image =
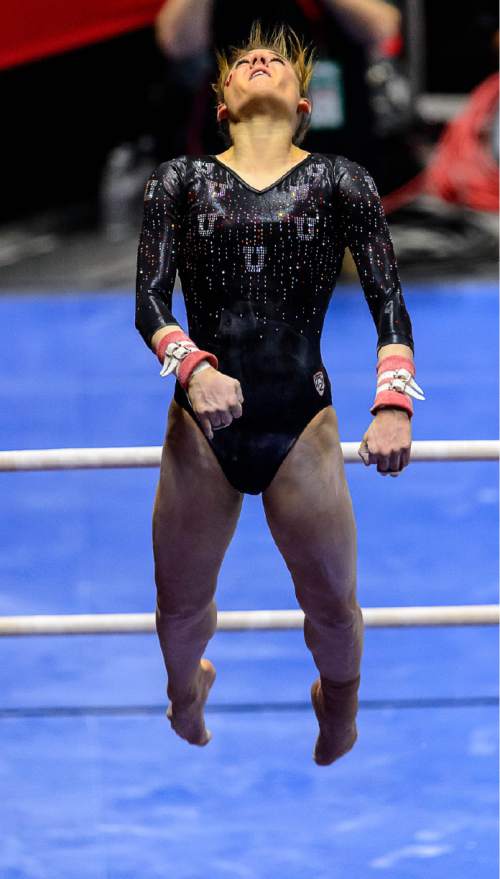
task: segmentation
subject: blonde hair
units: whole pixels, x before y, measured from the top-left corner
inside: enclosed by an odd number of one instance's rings
[[[216,96],[216,105],[224,101],[224,85],[231,69],[238,59],[254,49],[265,48],[278,54],[291,64],[297,76],[301,97],[308,98],[308,89],[313,74],[314,58],[314,48],[305,44],[290,26],[283,24],[276,26],[270,31],[264,32],[260,21],[254,21],[247,42],[240,46],[230,46],[228,54],[223,51],[216,50],[216,58],[218,69],[218,77],[216,82],[211,84]],[[297,127],[293,139],[293,144],[300,144],[303,140],[310,123],[311,113],[301,113],[301,120]],[[231,145],[228,120],[224,119],[219,124],[219,130],[227,146]]]

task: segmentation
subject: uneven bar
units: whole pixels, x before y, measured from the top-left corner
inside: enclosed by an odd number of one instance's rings
[[[121,614],[45,615],[0,616],[0,636],[110,634],[150,633],[155,631],[154,613],[125,613]],[[500,605],[464,605],[460,606],[434,606],[363,608],[363,616],[366,627],[374,628],[429,627],[448,626],[489,626],[498,625],[500,620]],[[304,617],[302,610],[258,610],[254,611],[218,611],[218,631],[289,630],[302,628]]]
[[[141,447],[71,448],[36,450],[13,450],[0,452],[0,472],[59,470],[131,468],[154,468],[160,466],[161,446]],[[500,458],[500,440],[432,440],[430,441],[415,441],[412,445],[411,462],[462,461],[494,461]],[[358,454],[359,442],[345,442],[341,444],[345,463],[362,463]]]

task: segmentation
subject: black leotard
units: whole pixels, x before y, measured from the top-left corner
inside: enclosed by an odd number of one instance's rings
[[[242,416],[228,427],[217,431],[209,442],[229,482],[240,491],[257,494],[268,486],[289,450],[313,415],[332,402],[330,383],[321,358],[320,340],[324,319],[347,246],[351,250],[378,334],[378,347],[395,342],[413,347],[410,319],[404,304],[394,253],[382,206],[372,178],[363,167],[342,157],[312,152],[272,185],[258,191],[213,156],[182,156],[161,164],[146,184],[144,218],[138,254],[136,325],[148,346],[157,329],[177,321],[171,313],[172,292],[178,268],[187,311],[188,333],[199,347],[217,355],[220,371],[240,380],[244,399]],[[174,399],[197,420],[184,390],[176,381]]]

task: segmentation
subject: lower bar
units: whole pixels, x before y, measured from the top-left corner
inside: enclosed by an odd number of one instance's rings
[[[0,636],[151,633],[155,631],[155,619],[152,613],[137,614],[109,614],[22,616],[0,616]],[[466,605],[457,606],[364,608],[363,617],[366,626],[372,628],[386,628],[448,626],[489,626],[498,625],[500,618],[500,605]],[[258,610],[254,611],[218,611],[218,631],[285,630],[302,629],[304,617],[302,610]]]

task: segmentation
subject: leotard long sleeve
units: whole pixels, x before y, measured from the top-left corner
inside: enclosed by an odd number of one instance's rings
[[[177,321],[172,314],[172,291],[178,269],[186,307],[189,335],[200,348],[218,356],[219,370],[240,380],[244,397],[243,416],[215,434],[211,444],[230,482],[241,490],[257,494],[266,485],[308,420],[321,408],[331,403],[331,386],[321,358],[320,339],[325,316],[347,247],[351,250],[377,331],[378,347],[398,342],[413,348],[411,325],[404,301],[387,222],[373,180],[364,168],[342,157],[312,152],[273,184],[259,191],[213,156],[179,157],[162,164],[149,178],[145,193],[145,210],[138,255],[136,325],[147,345],[158,328]],[[174,399],[195,417],[184,390],[176,383]]]
[[[211,156],[196,158],[183,156],[164,163],[150,177],[146,186],[144,218],[138,254],[136,325],[148,346],[155,331],[169,323],[178,323],[171,313],[172,292],[178,268],[186,306],[190,336],[204,349],[217,344],[220,319],[224,309],[244,300],[250,306],[257,323],[269,317],[280,319],[312,339],[320,335],[325,313],[336,283],[345,248],[349,248],[356,263],[360,279],[378,334],[378,346],[396,342],[413,347],[410,321],[405,305],[389,230],[373,180],[364,168],[342,157],[312,153],[272,186],[260,191],[244,183],[239,176]]]

